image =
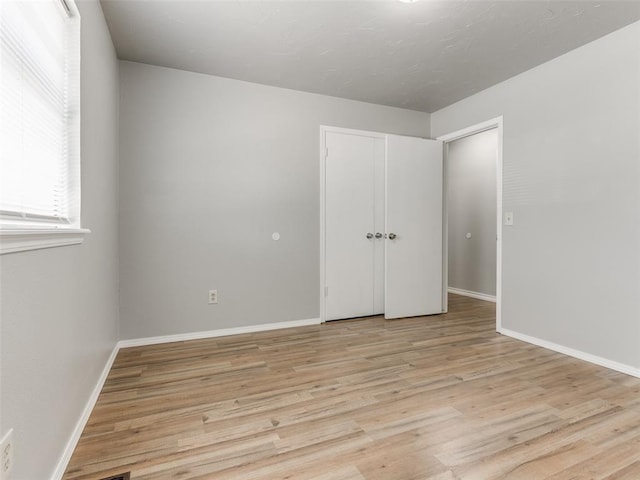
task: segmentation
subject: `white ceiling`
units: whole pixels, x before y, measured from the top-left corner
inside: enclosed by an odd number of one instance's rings
[[[525,1],[423,0],[417,3],[402,3],[395,0],[361,1],[316,1],[102,0],[102,5],[119,58],[129,60],[316,93],[423,111],[432,112],[640,19],[640,1]]]

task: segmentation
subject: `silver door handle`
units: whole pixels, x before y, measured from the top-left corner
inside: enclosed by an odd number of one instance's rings
[[[367,233],[366,236],[367,239],[371,239],[375,236],[371,233]]]
[[[396,238],[398,236],[394,233],[390,233],[388,237],[392,240]]]
[[[383,237],[382,233],[378,232],[375,234],[375,238],[378,239],[382,238]]]

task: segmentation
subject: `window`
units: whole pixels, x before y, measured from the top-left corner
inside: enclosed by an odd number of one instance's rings
[[[0,2],[0,227],[1,253],[79,243],[87,231],[80,228],[80,21],[73,0],[23,0]]]

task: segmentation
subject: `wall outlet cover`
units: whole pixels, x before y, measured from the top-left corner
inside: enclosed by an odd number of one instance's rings
[[[209,293],[209,299],[208,303],[211,304],[217,304],[218,302],[218,297],[217,290],[210,290]]]

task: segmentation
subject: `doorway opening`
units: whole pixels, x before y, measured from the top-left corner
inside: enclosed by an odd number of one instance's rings
[[[447,307],[447,295],[449,291],[487,300],[496,301],[496,332],[501,330],[502,281],[502,178],[503,120],[501,116],[493,119],[438,137],[444,144],[444,180],[445,192],[444,197],[443,254],[443,275],[447,288],[443,289],[443,304]],[[487,284],[492,272],[485,272],[481,275],[472,268],[466,271],[460,265],[460,261],[473,261],[481,256],[481,243],[486,244],[488,231],[494,232],[486,223],[480,226],[481,217],[487,217],[491,205],[487,206],[487,198],[484,199],[485,208],[478,204],[474,206],[476,218],[469,222],[459,218],[461,208],[464,208],[465,194],[473,194],[473,189],[478,193],[480,189],[484,189],[483,195],[495,200],[495,209],[492,213],[495,219],[495,291]],[[452,181],[458,182],[456,194],[464,187],[464,179],[460,181],[458,167],[465,168],[463,160],[460,165],[453,165],[453,156],[458,157],[465,154],[465,149],[474,148],[473,143],[485,150],[485,157],[489,154],[486,142],[495,142],[495,178],[495,197],[491,192],[487,193],[487,186],[481,186],[482,179],[475,178],[475,185],[467,185],[470,189],[454,199],[450,198]],[[450,260],[450,249],[454,249],[459,258]],[[454,214],[459,217],[449,225],[450,214]],[[458,284],[452,286],[451,280]],[[475,222],[474,228],[468,227]]]

